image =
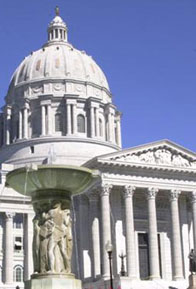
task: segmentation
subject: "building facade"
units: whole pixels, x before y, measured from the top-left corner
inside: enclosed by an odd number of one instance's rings
[[[121,114],[112,102],[112,96],[104,73],[91,57],[75,48],[68,42],[67,27],[58,13],[48,26],[48,41],[43,47],[27,56],[14,72],[0,117],[0,161],[1,165],[0,204],[0,288],[23,288],[23,281],[28,280],[33,272],[32,251],[33,227],[33,212],[30,198],[21,195],[6,186],[6,174],[14,168],[54,162],[59,164],[83,166],[98,170],[101,174],[98,182],[82,194],[73,198],[72,207],[73,231],[74,243],[72,265],[76,277],[82,279],[84,288],[91,289],[110,288],[109,281],[110,276],[108,254],[105,246],[109,240],[113,245],[112,257],[114,288],[150,288],[186,288],[189,274],[189,250],[196,247],[196,154],[170,141],[165,140],[129,149],[121,149]],[[125,269],[122,268],[122,258],[125,254]]]

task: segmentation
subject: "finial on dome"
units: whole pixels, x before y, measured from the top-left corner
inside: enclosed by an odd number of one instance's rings
[[[60,14],[60,10],[58,6],[55,7],[55,12],[56,16],[59,16]]]

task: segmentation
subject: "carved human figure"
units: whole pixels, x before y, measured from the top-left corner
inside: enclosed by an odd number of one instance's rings
[[[159,149],[155,151],[154,154],[155,158],[155,162],[158,164],[171,164],[171,152],[165,149]]]
[[[40,238],[39,233],[40,229],[39,225],[40,219],[40,209],[37,203],[35,206],[34,204],[34,209],[36,214],[33,220],[33,226],[34,230],[33,239],[33,254],[34,268],[34,272],[40,272],[40,253],[39,255],[40,249]]]
[[[67,241],[67,228],[69,224],[70,216],[70,212],[67,208],[67,210],[62,210],[61,207],[61,203],[59,202],[54,201],[52,205],[52,208],[48,211],[47,216],[46,216],[48,220],[51,219],[53,223],[52,229],[48,239],[48,262],[49,272],[62,272],[66,273],[70,272],[70,261],[68,256],[67,247],[65,244]],[[60,253],[60,257],[63,257],[61,258],[63,259],[59,258],[59,251]]]
[[[63,273],[70,273],[71,271],[72,238],[71,227],[71,223],[70,210],[66,208],[66,204],[60,201],[49,201],[42,203],[38,204],[34,204],[36,215],[33,221],[34,225],[33,253],[34,265],[34,272],[41,273]]]
[[[153,163],[154,161],[153,152],[151,151],[150,151],[140,154],[139,159],[141,162],[149,163]]]
[[[191,273],[191,274],[196,273],[196,255],[194,250],[192,249],[191,248],[191,253],[190,251],[188,258],[189,256],[189,269]]]
[[[184,158],[180,155],[176,155],[178,154],[174,155],[173,154],[172,164],[176,166],[188,167],[190,166],[190,162],[186,159]]]

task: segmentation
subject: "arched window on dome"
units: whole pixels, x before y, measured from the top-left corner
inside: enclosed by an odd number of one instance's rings
[[[99,118],[99,136],[102,137],[103,137],[103,122],[101,118]]]
[[[13,271],[14,275],[13,277],[14,281],[15,282],[23,282],[23,267],[20,265],[16,265],[14,268],[14,273]]]
[[[56,113],[58,114],[55,114],[55,131],[58,132],[62,131],[62,115],[60,113]]]
[[[77,129],[79,133],[85,133],[85,117],[81,114],[80,113],[77,117]]]

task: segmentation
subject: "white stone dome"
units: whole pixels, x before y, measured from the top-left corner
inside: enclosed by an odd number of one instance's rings
[[[67,41],[67,26],[60,16],[57,8],[56,15],[48,27],[48,42],[40,49],[32,53],[24,59],[14,73],[6,98],[6,104],[0,117],[0,128],[3,137],[0,141],[0,146],[2,149],[0,153],[0,162],[5,162],[20,165],[28,164],[32,162],[41,163],[45,162],[51,146],[53,146],[59,163],[81,165],[93,157],[106,153],[110,153],[120,149],[121,145],[121,138],[120,119],[121,115],[113,104],[107,81],[103,72],[93,59],[84,52],[76,49]]]
[[[43,48],[31,53],[30,55],[25,58],[19,66],[14,73],[11,83],[12,88],[20,85],[43,80],[62,79],[72,81],[89,82],[98,86],[105,89],[110,90],[105,76],[103,72],[93,59],[84,52],[76,49],[70,44],[65,42],[53,42],[46,44]]]

